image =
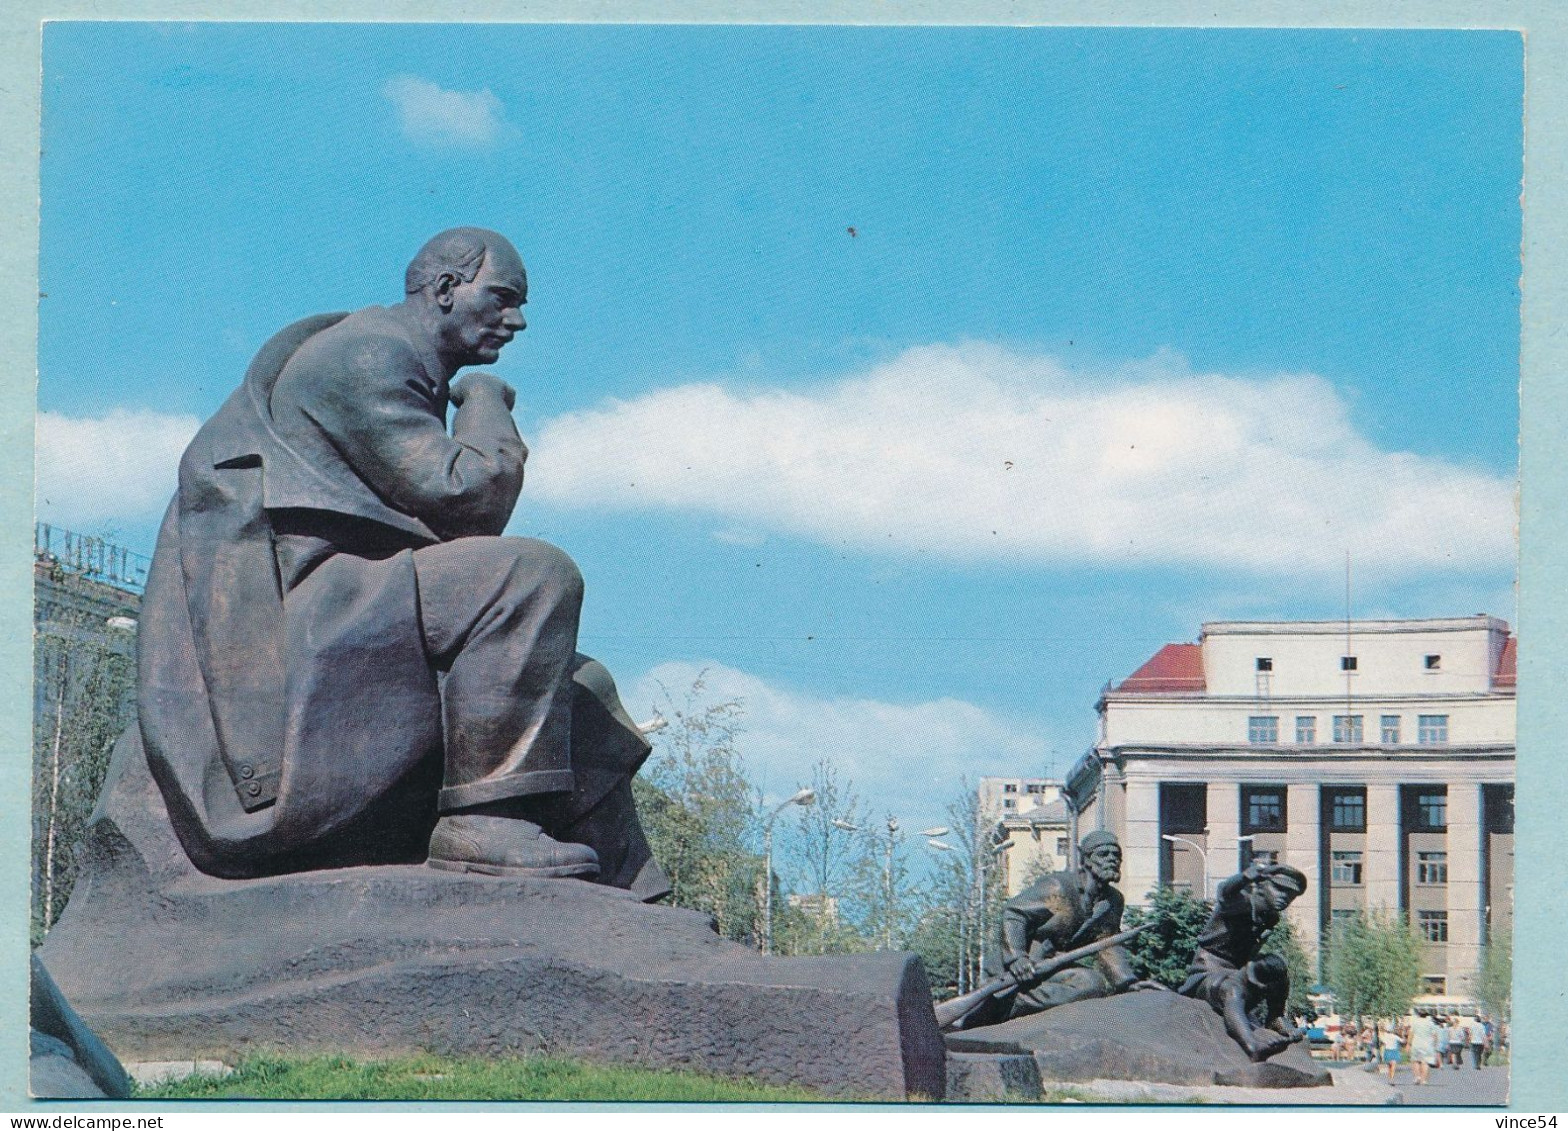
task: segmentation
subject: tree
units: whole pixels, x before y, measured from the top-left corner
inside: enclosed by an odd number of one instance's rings
[[[813,805],[801,807],[788,845],[801,863],[808,895],[805,933],[797,937],[787,933],[781,940],[777,916],[775,920],[775,951],[779,953],[842,953],[865,949],[860,935],[850,924],[853,909],[845,905],[854,880],[865,871],[866,840],[863,833],[870,828],[869,809],[862,804],[849,780],[840,784],[835,766],[825,759],[813,766],[812,785],[816,795]],[[793,949],[781,949],[781,942]]]
[[[1339,1013],[1358,1018],[1365,1016],[1388,1018],[1404,1015],[1420,989],[1424,942],[1407,918],[1378,911],[1370,913],[1361,912],[1335,921],[1331,932],[1325,980],[1334,995]]]
[[[982,967],[994,959],[999,941],[1000,908],[1006,896],[1005,878],[996,862],[998,816],[981,808],[978,793],[967,779],[961,779],[960,792],[945,806],[950,831],[941,843],[950,843],[950,849],[942,853],[926,893],[921,914],[920,944],[930,969],[953,970],[952,980],[961,993],[976,987],[983,976]]]
[[[699,674],[677,708],[666,689],[663,702],[674,722],[655,736],[656,753],[644,773],[634,779],[633,788],[654,855],[671,879],[673,904],[708,912],[726,938],[755,943],[759,933],[759,895],[763,864],[756,847],[759,822],[736,740],[742,729],[743,708],[740,701],[704,702],[705,679]]]
[[[51,580],[65,590],[63,597],[40,603],[35,653],[33,804],[33,879],[32,937],[35,945],[58,918],[74,886],[77,848],[107,772],[110,754],[119,735],[135,718],[135,666],[132,635],[107,624],[103,609],[86,597],[78,603],[69,590],[75,579],[61,572]]]
[[[1502,930],[1492,932],[1484,949],[1480,966],[1475,977],[1473,991],[1476,998],[1493,1018],[1506,1018],[1511,1016],[1512,944],[1511,931]]]
[[[852,894],[860,931],[875,949],[892,950],[903,949],[911,927],[911,892],[908,884],[909,870],[905,848],[906,832],[891,814],[857,834],[860,844],[854,863]]]
[[[1211,913],[1211,904],[1194,896],[1185,889],[1163,885],[1153,891],[1146,906],[1128,908],[1124,917],[1124,927],[1128,929],[1150,922],[1153,926],[1135,938],[1129,948],[1137,972],[1141,978],[1155,980],[1174,989],[1179,988],[1184,980],[1198,944],[1198,938]]]
[[[939,1001],[955,996],[959,991],[958,977],[962,951],[961,905],[955,905],[945,894],[944,889],[939,879],[919,890],[915,896],[911,927],[903,945],[920,957],[926,970],[934,999]]]

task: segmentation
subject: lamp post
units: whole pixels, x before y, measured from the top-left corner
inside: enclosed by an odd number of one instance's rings
[[[1203,873],[1202,888],[1202,898],[1206,900],[1212,899],[1211,884],[1211,874],[1208,854],[1204,847],[1190,839],[1172,834],[1162,834],[1162,839],[1175,843],[1185,844],[1198,853],[1202,862]],[[1249,834],[1236,837],[1236,844],[1239,849],[1242,844],[1254,842],[1254,836]],[[1206,836],[1208,830],[1204,829]]]
[[[765,824],[765,851],[763,949],[764,954],[772,954],[772,837],[774,822],[783,810],[792,805],[808,806],[814,803],[816,796],[814,789],[808,787],[802,789],[773,809]]]
[[[1162,834],[1162,839],[1174,844],[1178,843],[1186,845],[1198,853],[1202,862],[1202,896],[1205,900],[1209,898],[1210,878],[1208,857],[1205,849],[1196,842],[1187,838],[1170,834]]]
[[[884,950],[892,950],[892,931],[894,911],[893,863],[896,834],[900,826],[898,819],[894,817],[888,817],[886,823],[888,835],[885,860],[885,887],[886,909],[884,927]]]
[[[999,824],[991,833],[989,846],[982,845],[977,855],[975,937],[979,976],[983,976],[985,968],[987,901],[986,872],[989,861],[1013,846],[1013,842]]]

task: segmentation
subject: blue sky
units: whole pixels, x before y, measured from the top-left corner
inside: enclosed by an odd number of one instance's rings
[[[148,550],[184,439],[230,393],[259,343],[294,317],[397,300],[406,259],[435,230],[472,222],[508,233],[530,268],[529,329],[493,369],[519,388],[518,422],[534,453],[513,532],[545,536],[574,554],[589,581],[582,647],[611,664],[636,714],[698,671],[749,705],[748,759],[770,795],[783,796],[828,756],[883,810],[931,824],[963,774],[1059,771],[1093,741],[1095,694],[1170,640],[1193,639],[1204,619],[1342,617],[1347,549],[1356,616],[1513,615],[1513,501],[1517,424],[1522,45],[1514,33],[64,23],[45,31],[40,336],[40,517]]]

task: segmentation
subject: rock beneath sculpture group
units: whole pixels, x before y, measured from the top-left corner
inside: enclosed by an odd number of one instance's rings
[[[1038,1064],[1030,1054],[949,1053],[947,1061],[947,1100],[957,1103],[1013,1103],[1039,1101],[1044,1094]]]
[[[923,968],[913,955],[881,954],[833,958],[768,958],[716,935],[704,914],[642,903],[628,892],[579,881],[488,877],[407,866],[345,868],[250,880],[220,880],[194,871],[175,840],[134,731],[123,737],[115,755],[122,769],[89,826],[79,879],[69,906],[42,949],[49,966],[80,1012],[122,1056],[137,1059],[237,1058],[250,1053],[330,1053],[376,1058],[418,1052],[489,1056],[549,1053],[600,1061],[678,1068],[810,1088],[835,1097],[941,1098],[945,1090],[944,1053]]]
[[[1103,999],[1081,1001],[1001,1024],[950,1034],[945,1039],[953,1053],[1032,1054],[1045,1082],[1084,1082],[1097,1079],[1124,1079],[1188,1085],[1215,1084],[1278,1088],[1331,1085],[1329,1073],[1315,1064],[1304,1046],[1297,1044],[1263,1063],[1253,1063],[1226,1032],[1222,1021],[1207,1004],[1166,991],[1143,990]]]

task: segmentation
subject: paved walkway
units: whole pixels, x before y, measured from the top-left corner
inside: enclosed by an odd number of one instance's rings
[[[1335,1082],[1332,1088],[1264,1089],[1221,1086],[1182,1086],[1144,1082],[1097,1080],[1084,1085],[1071,1085],[1107,1103],[1180,1103],[1198,1100],[1203,1102],[1269,1106],[1320,1105],[1409,1105],[1484,1106],[1505,1104],[1508,1092],[1508,1070],[1504,1067],[1433,1071],[1431,1085],[1415,1087],[1408,1066],[1398,1068],[1394,1087],[1389,1086],[1383,1073],[1373,1074],[1358,1066],[1327,1063]]]
[[[1473,1069],[1468,1062],[1462,1068],[1456,1069],[1445,1066],[1431,1071],[1429,1084],[1416,1087],[1409,1065],[1402,1065],[1397,1068],[1394,1090],[1402,1094],[1407,1105],[1500,1105],[1507,1102],[1509,1082],[1508,1069],[1502,1066]]]

